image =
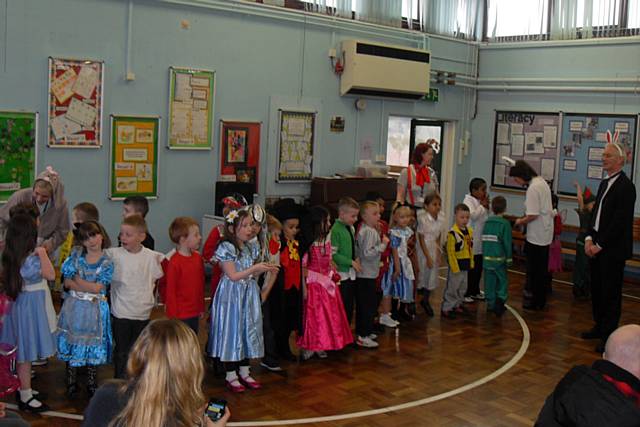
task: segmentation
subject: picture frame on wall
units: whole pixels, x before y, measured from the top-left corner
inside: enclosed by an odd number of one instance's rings
[[[22,189],[32,187],[36,176],[38,129],[39,114],[35,112],[11,111],[0,111],[0,204],[7,202],[14,193]]]
[[[224,146],[225,154],[224,152],[225,163],[228,165],[232,165],[237,166],[246,164],[248,155],[249,128],[241,127],[225,127],[224,142]]]
[[[216,71],[184,67],[178,67],[170,66],[169,71],[169,108],[167,144],[169,149],[184,150],[210,150],[212,146],[213,136],[212,120],[214,115],[216,78]]]
[[[111,134],[109,194],[110,200],[121,200],[130,196],[142,196],[152,199],[158,198],[158,148],[160,137],[160,116],[141,116],[111,115]]]
[[[48,57],[48,74],[47,145],[51,148],[100,148],[102,144],[102,120],[104,89],[104,62],[96,60],[58,58]]]

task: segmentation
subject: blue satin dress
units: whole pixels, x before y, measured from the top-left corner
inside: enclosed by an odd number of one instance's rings
[[[223,362],[232,362],[255,358],[262,358],[264,354],[264,341],[263,336],[260,291],[255,279],[251,277],[237,281],[232,281],[227,275],[223,274],[218,285],[211,307],[211,323],[209,333],[209,346],[207,350],[211,357],[219,358]],[[243,271],[251,267],[259,257],[259,248],[257,244],[248,241],[239,252],[232,243],[224,241],[220,243],[214,256],[219,263],[233,261],[237,272]]]
[[[381,287],[385,296],[391,296],[398,299],[402,302],[413,302],[413,282],[415,279],[412,264],[408,254],[408,244],[409,238],[413,235],[413,231],[408,227],[402,228],[392,228],[390,231],[390,244],[392,249],[397,249],[400,263],[400,274],[396,281],[393,280],[393,274],[395,269],[393,255],[389,256],[389,269],[382,278]]]
[[[19,271],[23,280],[23,288],[13,304],[10,312],[5,316],[0,338],[0,342],[6,343],[17,346],[17,362],[28,362],[52,356],[55,352],[55,344],[46,309],[46,291],[38,287],[42,279],[40,258],[36,255],[30,255],[25,260]],[[38,290],[28,290],[36,286]]]
[[[114,268],[112,261],[105,254],[94,264],[89,264],[81,250],[74,250],[63,264],[61,270],[63,277],[71,278],[78,276],[86,281],[93,282],[103,285],[101,292],[97,294],[72,291],[66,294],[64,302],[60,312],[56,334],[58,358],[69,363],[73,367],[91,365],[95,366],[110,363],[112,354],[113,342],[110,320],[110,311],[106,296],[112,279]]]

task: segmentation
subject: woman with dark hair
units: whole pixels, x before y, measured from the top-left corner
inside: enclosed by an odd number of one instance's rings
[[[409,166],[400,173],[397,184],[397,194],[396,201],[402,203],[406,202],[415,208],[419,208],[423,206],[423,201],[425,196],[434,192],[438,192],[439,184],[435,171],[430,166],[435,154],[434,145],[437,141],[430,139],[425,142],[418,144],[414,149]]]
[[[526,225],[526,241],[525,245],[526,263],[526,279],[523,297],[523,309],[542,310],[546,304],[546,290],[550,280],[548,268],[549,247],[553,238],[553,213],[551,191],[546,181],[525,161],[519,160],[510,169],[509,174],[519,185],[527,186],[525,201],[525,216],[516,220],[516,225]]]

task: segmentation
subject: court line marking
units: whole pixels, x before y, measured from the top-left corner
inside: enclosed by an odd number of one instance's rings
[[[517,310],[506,304],[505,306],[514,316],[520,325],[523,335],[520,348],[513,357],[500,368],[486,376],[465,385],[449,391],[425,398],[377,409],[361,411],[338,415],[293,419],[265,421],[252,421],[230,422],[226,425],[239,427],[250,426],[274,426],[317,423],[345,420],[395,412],[413,408],[446,399],[473,389],[492,381],[509,370],[519,362],[526,353],[530,344],[531,337],[529,329],[525,321],[520,315]],[[70,419],[82,421],[85,418],[81,415],[55,411],[48,411],[40,414],[46,416]],[[7,404],[7,408],[16,410],[19,408],[14,404]],[[439,278],[444,279],[441,275]]]
[[[345,420],[382,414],[409,409],[446,399],[453,396],[463,393],[492,381],[509,370],[519,362],[525,354],[529,346],[531,337],[529,329],[525,321],[516,310],[508,305],[504,305],[514,316],[519,323],[522,330],[523,336],[520,348],[512,358],[500,368],[488,375],[470,383],[455,389],[440,394],[417,400],[400,404],[372,410],[361,411],[338,415],[307,418],[267,421],[254,421],[232,422],[228,423],[229,426],[272,426],[317,423]]]

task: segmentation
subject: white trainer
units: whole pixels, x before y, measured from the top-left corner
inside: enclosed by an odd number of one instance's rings
[[[376,348],[380,345],[379,344],[368,337],[364,337],[358,336],[357,338],[357,342],[356,342],[358,346],[368,348]]]
[[[379,324],[390,328],[394,328],[398,326],[400,322],[398,322],[392,318],[390,314],[386,313],[379,316]]]

